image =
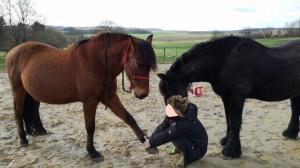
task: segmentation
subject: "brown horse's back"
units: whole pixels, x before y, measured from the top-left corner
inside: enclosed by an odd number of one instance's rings
[[[70,55],[68,51],[62,51],[46,44],[35,42],[27,42],[17,46],[8,52],[6,60],[7,71],[13,90],[14,88],[23,87],[27,93],[31,95],[36,100],[48,103],[53,103],[57,104],[66,103],[74,101],[75,88],[74,83],[74,59],[72,60]]]

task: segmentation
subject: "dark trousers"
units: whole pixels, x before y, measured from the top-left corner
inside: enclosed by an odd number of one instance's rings
[[[180,150],[183,153],[184,157],[184,167],[185,167],[190,163],[201,158],[206,154],[207,150],[207,144],[200,145],[202,144],[196,145],[191,140],[187,139],[179,139],[172,141],[172,142],[176,148]]]

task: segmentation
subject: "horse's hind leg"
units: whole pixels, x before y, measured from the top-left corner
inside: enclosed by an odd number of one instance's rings
[[[84,112],[85,124],[85,125],[87,133],[87,142],[86,149],[88,152],[92,160],[96,162],[100,162],[103,161],[103,157],[95,148],[93,142],[95,127],[95,115],[98,102],[97,101],[89,100],[83,103]]]
[[[287,129],[282,133],[285,137],[294,139],[297,138],[299,130],[299,124],[300,106],[300,96],[296,96],[298,97],[291,98],[291,105],[292,113],[291,117],[290,122]]]
[[[34,136],[43,135],[47,134],[47,132],[43,126],[42,122],[40,118],[39,111],[40,102],[39,102],[34,99],[27,93],[26,92],[24,103],[24,119],[26,131],[28,134]]]
[[[23,146],[28,146],[28,141],[26,137],[26,133],[24,129],[24,125],[23,121],[24,115],[24,105],[25,95],[26,93],[23,87],[18,87],[16,90],[15,88],[13,92],[14,100],[14,105],[15,117],[18,130],[18,132],[20,140],[20,145]]]

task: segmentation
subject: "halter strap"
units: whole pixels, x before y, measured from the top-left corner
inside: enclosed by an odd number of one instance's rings
[[[123,91],[130,93],[131,93],[132,88],[132,84],[131,80],[135,79],[140,80],[149,80],[149,76],[143,76],[135,75],[130,68],[129,63],[129,50],[131,43],[131,39],[129,39],[130,41],[127,46],[125,50],[124,51],[123,62],[124,70],[122,72],[122,87]],[[130,81],[130,85],[129,90],[126,90],[125,87],[124,76],[124,72],[125,70],[125,72],[127,75]]]
[[[124,92],[131,93],[132,87],[131,89],[131,85],[128,91],[127,89],[126,91],[125,86],[124,75],[124,71],[122,71],[122,88]]]
[[[130,80],[134,79],[141,80],[149,80],[149,76],[147,76],[135,75],[131,69],[130,70],[129,61],[129,49],[131,44],[131,40],[128,44],[124,54],[123,62],[124,66],[124,69],[126,73]]]

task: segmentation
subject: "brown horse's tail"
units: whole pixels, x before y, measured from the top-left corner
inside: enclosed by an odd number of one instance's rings
[[[32,96],[27,93],[26,94],[24,102],[24,113],[23,113],[25,125],[26,130],[27,134],[34,136],[43,135],[47,134],[47,132],[45,128],[43,126],[42,122],[40,118],[39,111],[40,102],[39,102],[32,98]]]

